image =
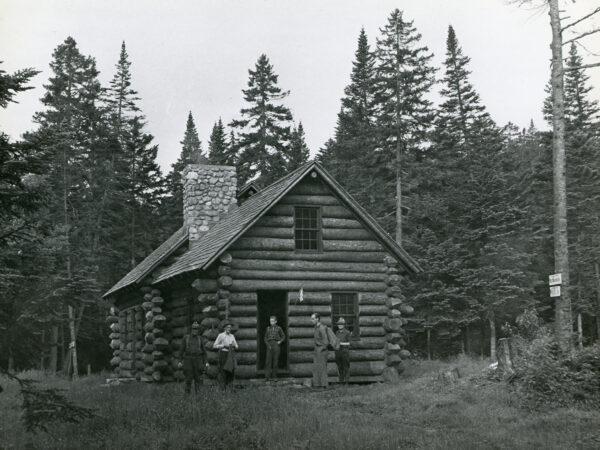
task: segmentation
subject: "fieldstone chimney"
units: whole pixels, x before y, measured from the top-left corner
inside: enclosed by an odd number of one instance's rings
[[[232,207],[237,207],[236,196],[237,183],[235,167],[231,166],[200,164],[190,164],[183,170],[183,213],[184,223],[188,228],[190,247],[206,232]]]

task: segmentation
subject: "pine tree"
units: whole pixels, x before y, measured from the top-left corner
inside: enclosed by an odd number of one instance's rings
[[[294,170],[309,160],[309,150],[306,144],[304,131],[301,121],[298,126],[294,128],[291,135],[289,151],[289,158],[287,167],[287,171],[290,172]]]
[[[235,165],[235,154],[227,140],[225,130],[221,118],[214,124],[208,144],[209,150],[208,160],[213,164],[220,165]]]
[[[274,72],[267,56],[263,54],[259,58],[253,70],[249,70],[248,88],[243,90],[244,98],[248,105],[240,111],[242,119],[231,121],[231,127],[237,131],[237,164],[238,182],[241,186],[249,180],[255,180],[266,186],[284,175],[289,158],[289,145],[291,134],[290,130],[292,119],[291,111],[280,103],[290,92],[284,91],[277,85],[278,77]]]
[[[382,36],[377,41],[377,47],[375,51],[377,78],[375,97],[377,112],[377,136],[378,148],[375,153],[385,184],[380,190],[384,195],[382,202],[394,191],[396,196],[395,207],[396,220],[395,229],[397,242],[402,243],[402,182],[403,160],[418,154],[423,145],[429,125],[433,119],[431,102],[426,97],[435,81],[434,76],[435,69],[429,64],[433,56],[426,47],[420,45],[421,36],[411,22],[404,20],[403,13],[396,8],[391,14],[386,25],[381,30]],[[386,201],[386,206],[392,206]]]

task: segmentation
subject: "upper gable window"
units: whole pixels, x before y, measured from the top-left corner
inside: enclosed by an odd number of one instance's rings
[[[320,251],[322,247],[321,242],[321,224],[320,209],[317,207],[295,207],[294,227],[295,249],[297,250]]]

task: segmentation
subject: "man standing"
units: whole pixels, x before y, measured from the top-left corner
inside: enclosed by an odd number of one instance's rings
[[[199,334],[200,326],[198,322],[194,322],[191,327],[191,333],[183,337],[182,348],[182,356],[184,361],[183,366],[185,378],[185,392],[189,394],[191,390],[191,384],[193,379],[195,392],[197,393],[202,382],[202,376],[204,372],[205,364],[205,352],[203,339]]]
[[[213,348],[219,350],[218,355],[218,362],[219,380],[223,390],[233,383],[236,363],[234,351],[238,349],[238,345],[234,336],[231,332],[232,330],[232,324],[228,322],[223,323],[224,331],[218,335],[213,345]]]
[[[280,351],[280,346],[285,339],[285,335],[281,327],[277,326],[277,318],[274,316],[270,316],[270,325],[266,328],[264,340],[266,346],[265,371],[265,377],[266,381],[272,380],[276,382]]]
[[[328,340],[326,327],[321,322],[320,315],[314,312],[311,316],[311,321],[314,326],[314,345],[315,343],[313,366],[313,372],[312,387],[318,387],[327,388],[328,386],[327,372],[328,344]]]
[[[349,381],[350,354],[349,351],[351,334],[349,330],[345,328],[345,319],[341,316],[337,322],[338,331],[337,329],[336,336],[339,343],[339,347],[335,352],[335,356],[336,364],[338,368],[339,382],[348,385]]]

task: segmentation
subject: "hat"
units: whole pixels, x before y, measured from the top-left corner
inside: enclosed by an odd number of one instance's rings
[[[200,324],[197,321],[193,322],[193,323],[191,327],[193,329],[200,329]]]
[[[336,324],[345,324],[346,322],[344,318],[342,317],[340,317],[337,322]]]

